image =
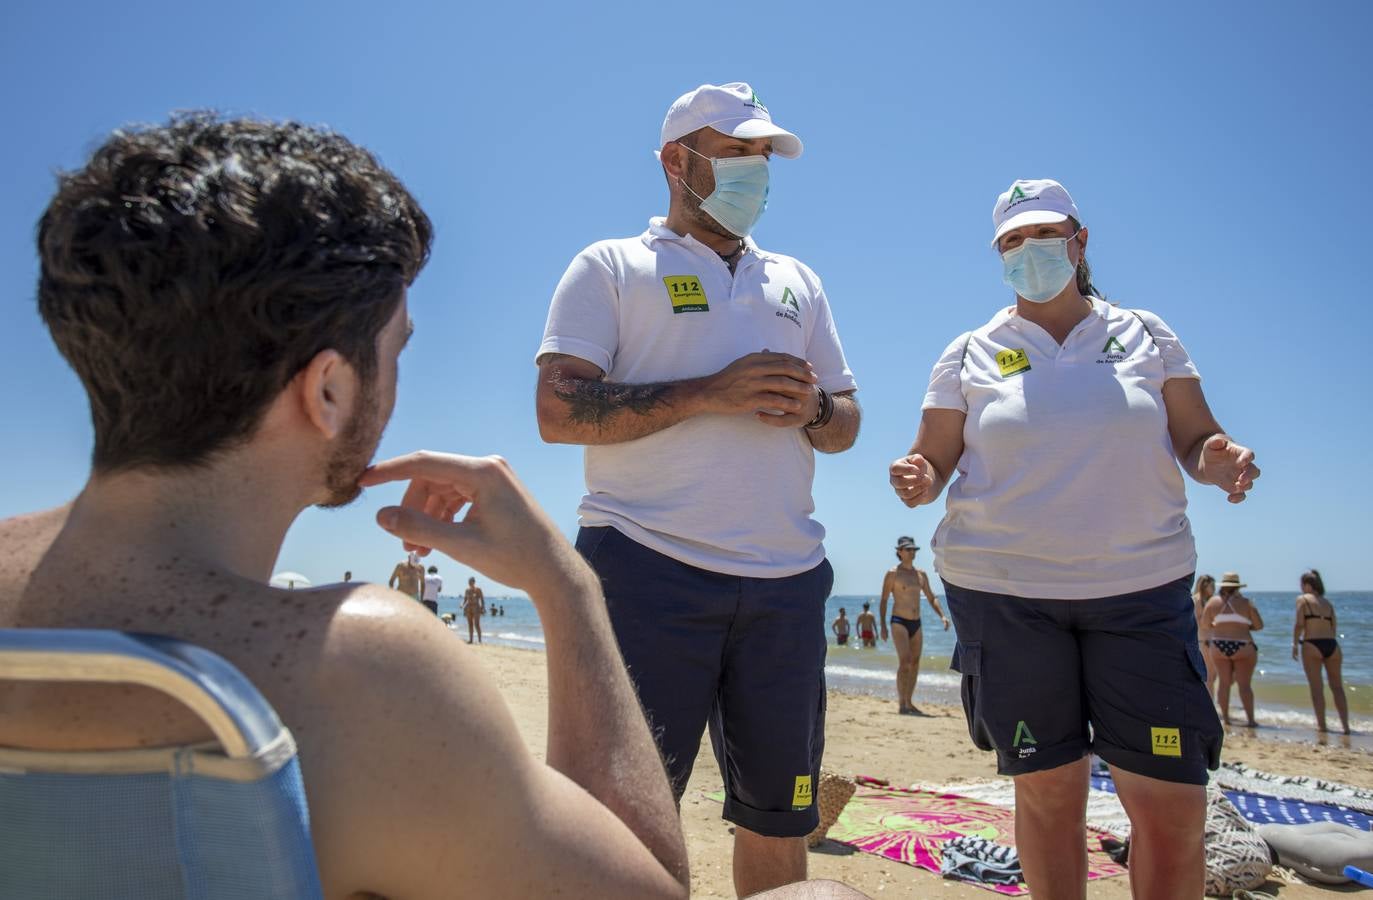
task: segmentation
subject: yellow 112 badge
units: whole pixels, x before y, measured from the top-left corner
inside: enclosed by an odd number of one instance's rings
[[[1032,369],[1024,348],[1003,349],[994,355],[1000,370],[1000,374],[1004,378],[1019,374]]]

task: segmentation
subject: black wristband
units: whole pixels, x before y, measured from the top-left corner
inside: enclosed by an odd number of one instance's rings
[[[833,415],[834,409],[833,399],[827,391],[817,385],[817,390],[819,398],[819,405],[815,417],[809,422],[805,424],[805,428],[815,430],[822,428],[829,423]]]

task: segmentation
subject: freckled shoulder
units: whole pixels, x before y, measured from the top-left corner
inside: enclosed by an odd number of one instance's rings
[[[378,584],[361,584],[341,589],[344,593],[335,607],[329,623],[331,648],[348,655],[365,651],[370,657],[379,646],[396,641],[405,642],[439,629],[446,633],[447,629],[429,610],[407,595]]]
[[[0,520],[0,600],[16,589],[21,590],[47,549],[65,524],[71,507],[67,504],[54,509],[20,515]]]

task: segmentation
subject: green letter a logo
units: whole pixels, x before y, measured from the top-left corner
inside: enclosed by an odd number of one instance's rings
[[[1008,198],[1008,202],[1013,202],[1017,200],[1022,200],[1027,197],[1019,186],[1015,186],[1012,191],[1010,197]]]
[[[794,310],[799,311],[799,306],[790,288],[788,286],[784,291],[783,297],[781,299],[780,304],[784,306],[789,306]]]
[[[1020,720],[1017,725],[1013,741],[1013,747],[1019,747],[1022,742],[1029,744],[1035,744],[1037,743],[1030,730],[1024,721]]]
[[[1106,353],[1112,352],[1113,348],[1117,352],[1124,354],[1126,351],[1123,345],[1114,337],[1110,337],[1103,348],[1101,352]]]

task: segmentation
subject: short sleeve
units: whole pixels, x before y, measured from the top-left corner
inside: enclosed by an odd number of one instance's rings
[[[823,287],[817,284],[814,295],[814,319],[805,357],[813,366],[820,387],[831,393],[857,390],[856,380],[848,366]]]
[[[965,353],[972,332],[965,332],[952,341],[942,353],[932,370],[926,395],[922,404],[922,410],[935,408],[950,409],[967,412],[968,408],[963,391],[961,378]]]
[[[1182,343],[1168,325],[1160,318],[1153,313],[1138,309],[1137,313],[1146,326],[1159,350],[1164,364],[1165,380],[1176,378],[1186,378],[1201,379],[1200,374]]]
[[[611,371],[618,344],[618,290],[617,281],[605,252],[596,244],[580,253],[572,260],[556,288],[551,302],[543,338],[536,356],[536,360],[549,353],[565,354],[591,362],[607,373]]]

